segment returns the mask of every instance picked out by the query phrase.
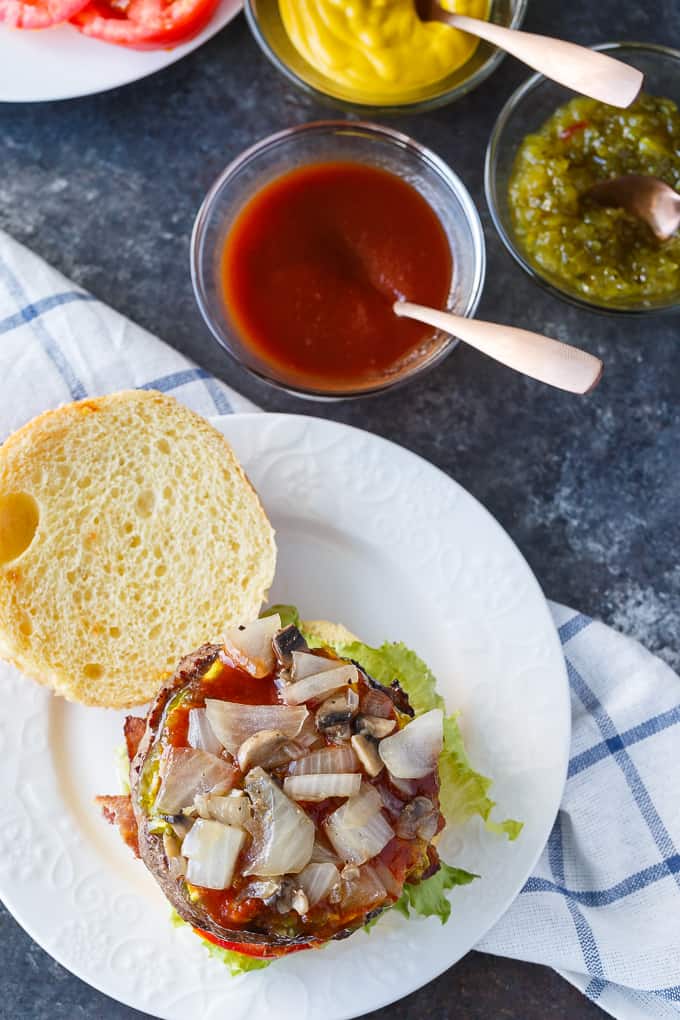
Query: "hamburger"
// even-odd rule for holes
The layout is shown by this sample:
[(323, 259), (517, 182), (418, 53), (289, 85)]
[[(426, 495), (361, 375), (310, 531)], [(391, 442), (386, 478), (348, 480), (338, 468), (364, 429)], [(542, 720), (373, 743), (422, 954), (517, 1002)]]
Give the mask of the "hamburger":
[(472, 769), (455, 716), (446, 718), (434, 676), (416, 654), (398, 642), (371, 649), (338, 624), (304, 623), (291, 606), (257, 616), (274, 577), (276, 550), (273, 529), (251, 484), (226, 441), (209, 423), (162, 393), (127, 391), (63, 406), (28, 423), (0, 446), (0, 655), (63, 698), (112, 709), (153, 702), (147, 712), (125, 719), (125, 792), (98, 798), (99, 806), (160, 885), (180, 922), (189, 924), (234, 973), (259, 967), (288, 952), (316, 949), (366, 926), (391, 907), (447, 919), (451, 909), (446, 890), (473, 880), (473, 873), (440, 861), (436, 840), (445, 824), (455, 826), (478, 814), (487, 826), (514, 839), (522, 825), (491, 820), (490, 781)]
[(284, 626), (277, 613), (227, 631), (223, 644), (206, 644), (185, 658), (159, 692), (145, 718), (127, 718), (125, 732), (130, 763), (130, 798), (99, 798), (106, 817), (120, 825), (126, 839), (157, 881), (178, 915), (206, 939), (228, 950), (267, 958), (345, 938), (400, 900), (406, 886), (415, 887), (441, 870), (434, 840), (445, 824), (440, 808), (438, 763), (443, 746), (443, 711), (437, 707), (417, 716), (400, 681), (382, 685), (356, 662), (339, 656), (328, 646), (311, 648), (295, 622)]

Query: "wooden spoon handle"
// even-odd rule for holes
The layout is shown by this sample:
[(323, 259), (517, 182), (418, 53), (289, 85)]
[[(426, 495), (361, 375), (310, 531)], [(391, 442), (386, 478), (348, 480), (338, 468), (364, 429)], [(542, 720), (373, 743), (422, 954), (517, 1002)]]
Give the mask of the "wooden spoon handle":
[(620, 108), (628, 107), (639, 95), (644, 75), (637, 69), (603, 53), (562, 40), (512, 29), (463, 15), (453, 14), (446, 18), (447, 23), (486, 40), (504, 50), (547, 77), (581, 94)]
[(407, 302), (396, 302), (393, 307), (397, 315), (421, 321), (454, 336), (501, 363), (528, 376), (570, 392), (584, 394), (595, 388), (603, 373), (603, 364), (600, 359), (571, 345), (522, 329), (470, 319)]

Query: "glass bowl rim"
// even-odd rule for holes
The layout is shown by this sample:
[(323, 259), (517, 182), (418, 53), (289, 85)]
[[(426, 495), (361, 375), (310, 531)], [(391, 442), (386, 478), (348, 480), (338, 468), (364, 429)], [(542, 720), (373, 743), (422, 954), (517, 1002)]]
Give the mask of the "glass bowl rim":
[(190, 266), (193, 291), (201, 316), (216, 340), (245, 370), (274, 387), (299, 397), (331, 401), (377, 395), (401, 387), (438, 365), (459, 343), (456, 337), (447, 335), (432, 356), (395, 379), (372, 387), (336, 391), (324, 390), (288, 383), (246, 363), (218, 325), (212, 311), (212, 304), (204, 286), (203, 258), (206, 231), (219, 195), (232, 177), (267, 150), (306, 134), (360, 133), (389, 143), (397, 150), (407, 150), (432, 169), (459, 202), (472, 236), (473, 280), (463, 308), (457, 313), (465, 317), (473, 317), (481, 299), (485, 279), (487, 259), (485, 237), (479, 212), (465, 184), (450, 166), (432, 150), (400, 131), (367, 121), (327, 119), (308, 122), (280, 130), (261, 139), (244, 150), (228, 163), (209, 188), (196, 214), (190, 240)]
[[(243, 7), (247, 23), (262, 52), (278, 71), (308, 95), (326, 104), (361, 116), (408, 115), (432, 110), (461, 98), (480, 85), (495, 71), (507, 54), (494, 45), (488, 59), (472, 74), (452, 88), (412, 102), (388, 104), (363, 103), (330, 95), (301, 78), (278, 54), (269, 43), (262, 30), (253, 6), (253, 0), (244, 0)], [(520, 28), (525, 18), (529, 0), (515, 0), (517, 6), (507, 26), (514, 29)]]
[[(526, 259), (512, 235), (506, 229), (500, 214), (496, 179), (497, 157), (503, 133), (510, 118), (519, 108), (527, 95), (551, 79), (540, 73), (535, 73), (521, 83), (511, 94), (503, 105), (495, 121), (486, 150), (484, 164), (484, 189), (486, 202), (495, 229), (508, 252), (534, 282), (552, 295), (582, 309), (615, 316), (643, 316), (653, 314), (668, 314), (680, 310), (680, 298), (670, 302), (653, 306), (618, 307), (591, 301), (564, 289), (542, 275), (538, 269)], [(660, 44), (620, 40), (596, 44), (589, 48), (597, 51), (610, 52), (629, 50), (659, 54), (676, 62), (680, 72), (680, 51)]]

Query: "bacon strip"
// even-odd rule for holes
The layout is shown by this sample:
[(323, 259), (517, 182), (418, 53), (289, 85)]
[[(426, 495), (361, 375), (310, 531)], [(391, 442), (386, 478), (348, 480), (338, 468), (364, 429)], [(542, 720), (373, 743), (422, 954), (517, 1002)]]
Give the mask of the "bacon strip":
[(117, 825), (123, 839), (136, 856), (140, 857), (138, 841), (138, 828), (131, 801), (130, 795), (118, 795), (114, 796), (98, 796), (94, 799), (101, 808), (104, 818), (111, 824)]
[(125, 718), (124, 729), (124, 736), (126, 743), (128, 756), (131, 762), (136, 755), (139, 744), (144, 734), (146, 727), (146, 720), (139, 717), (129, 716)]

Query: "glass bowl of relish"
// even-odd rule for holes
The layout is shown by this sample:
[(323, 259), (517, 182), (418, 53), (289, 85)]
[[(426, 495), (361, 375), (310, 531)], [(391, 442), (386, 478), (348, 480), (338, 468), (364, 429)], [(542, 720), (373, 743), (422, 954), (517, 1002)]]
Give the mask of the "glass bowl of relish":
[(198, 306), (214, 337), (238, 362), (260, 378), (293, 394), (318, 399), (339, 399), (377, 393), (405, 382), (438, 364), (458, 343), (453, 337), (394, 314), (393, 303), (404, 299), (472, 317), (482, 292), (485, 270), (485, 243), (478, 212), (463, 183), (441, 159), (406, 136), (385, 127), (360, 122), (326, 121), (297, 126), (266, 138), (235, 158), (212, 185), (196, 217), (191, 246), (191, 273)]
[(486, 152), (485, 191), (493, 222), (509, 253), (533, 279), (556, 295), (582, 307), (612, 313), (644, 314), (680, 308), (680, 235), (660, 244), (646, 225), (622, 209), (600, 207), (584, 193), (596, 182), (628, 174), (654, 175), (680, 191), (680, 110), (671, 97), (677, 97), (680, 84), (680, 53), (662, 46), (637, 43), (610, 43), (594, 47), (640, 69), (646, 75), (642, 93), (625, 111), (576, 95), (537, 74), (517, 89), (500, 112)]

